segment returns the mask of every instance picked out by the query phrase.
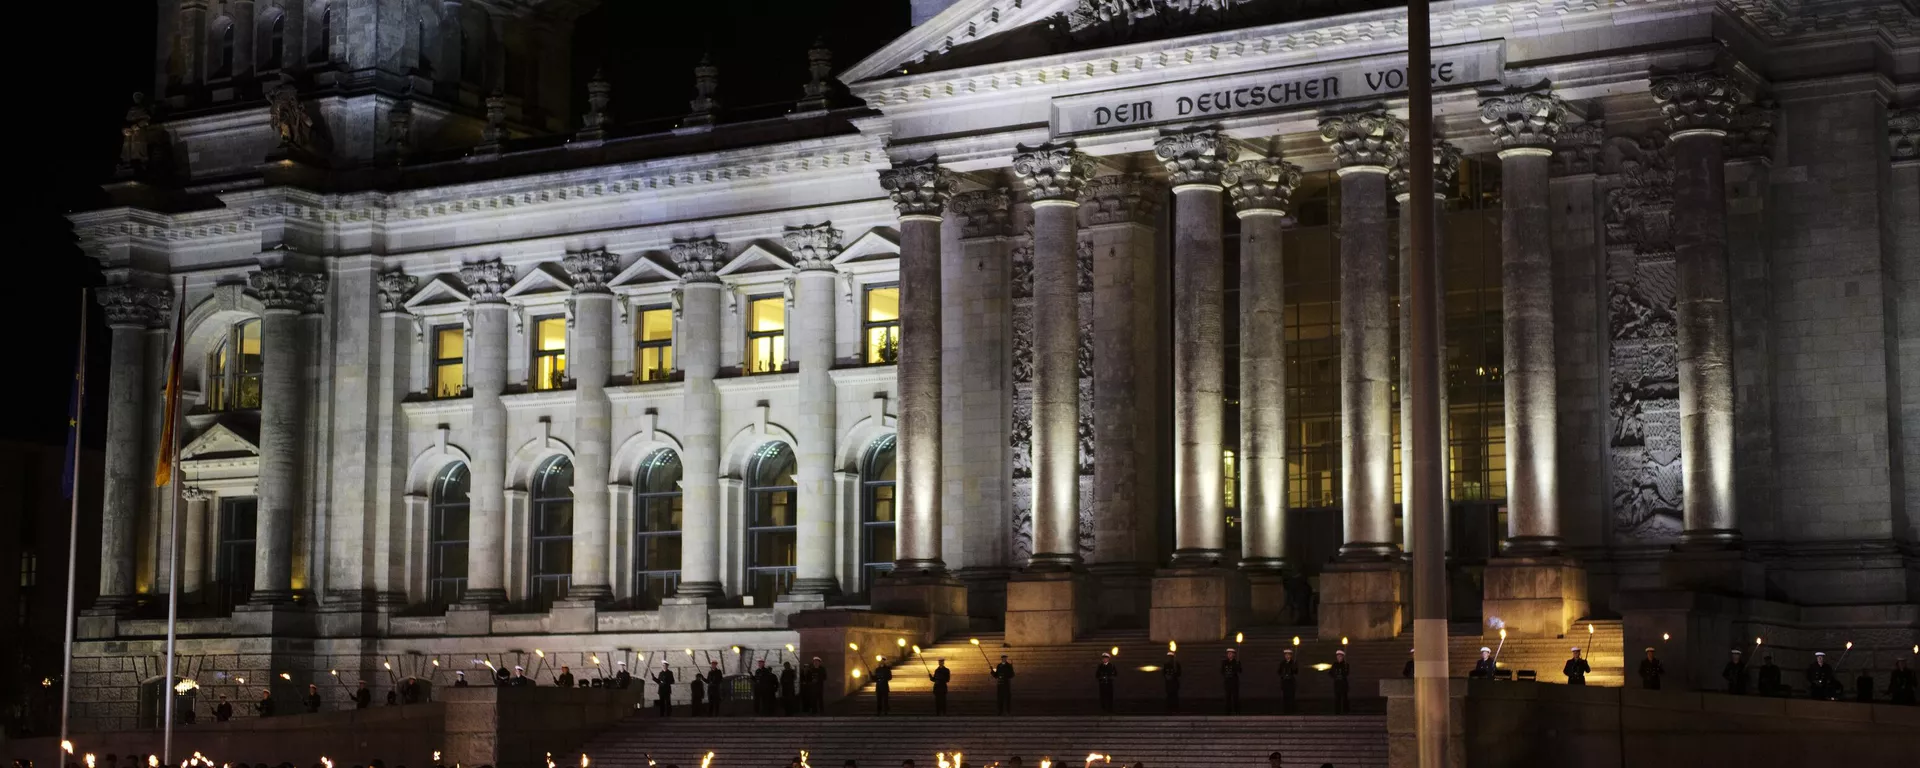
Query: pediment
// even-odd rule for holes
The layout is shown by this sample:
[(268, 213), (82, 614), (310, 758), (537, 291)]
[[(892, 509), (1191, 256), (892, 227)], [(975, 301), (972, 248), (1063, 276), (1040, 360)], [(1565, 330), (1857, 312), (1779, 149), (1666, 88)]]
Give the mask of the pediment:
[(835, 264), (846, 264), (870, 260), (898, 258), (900, 248), (898, 242), (880, 229), (871, 230), (843, 248), (833, 260)]
[(647, 284), (678, 280), (680, 276), (667, 261), (666, 255), (658, 252), (643, 253), (609, 282), (612, 287)]
[(571, 282), (554, 264), (544, 263), (536, 266), (520, 279), (503, 294), (507, 298), (569, 292), (573, 287)]
[(717, 272), (721, 276), (794, 269), (794, 264), (782, 255), (758, 242), (750, 245)]
[(455, 279), (448, 275), (436, 275), (402, 303), (408, 311), (418, 314), (423, 310), (429, 310), (439, 306), (464, 304), (470, 301), (471, 297)]
[(240, 428), (226, 422), (218, 422), (180, 449), (181, 460), (197, 459), (201, 460), (259, 456), (257, 438), (242, 433)]

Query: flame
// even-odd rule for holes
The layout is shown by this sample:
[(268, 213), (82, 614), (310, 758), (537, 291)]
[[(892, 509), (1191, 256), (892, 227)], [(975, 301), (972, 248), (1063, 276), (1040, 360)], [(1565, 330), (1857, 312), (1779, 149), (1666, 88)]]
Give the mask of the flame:
[(970, 638), (969, 643), (976, 646), (980, 645), (978, 638)]
[(591, 663), (597, 666), (601, 664), (597, 654), (591, 654), (590, 657)]
[(490, 660), (483, 660), (483, 663), (491, 670), (495, 669), (494, 665), (492, 664)]
[[(1507, 631), (1504, 627), (1499, 630), (1499, 635), (1502, 640), (1506, 639), (1507, 635)], [(1343, 644), (1345, 644), (1345, 641), (1343, 637)]]
[(440, 663), (438, 659), (434, 657), (431, 661), (432, 666), (439, 667)]
[(1587, 627), (1589, 632), (1590, 636), (1595, 633), (1595, 628), (1593, 624), (1589, 623)]
[(551, 752), (546, 752), (545, 764), (547, 768), (555, 768), (555, 763), (552, 759)]
[(159, 763), (158, 756), (149, 754), (147, 763), (150, 768), (157, 768)]
[(936, 752), (936, 763), (939, 768), (952, 768), (950, 763), (944, 752)]
[(1236, 644), (1244, 643), (1244, 632), (1236, 632), (1234, 639)]
[[(96, 758), (93, 753), (87, 753), (84, 757), (85, 765), (89, 768), (95, 768)], [(70, 742), (66, 744), (70, 747)]]
[[(1342, 636), (1340, 642), (1343, 647), (1349, 644), (1349, 638), (1345, 636)], [(1504, 629), (1501, 634), (1504, 638)]]
[(544, 659), (545, 655), (543, 650), (536, 648), (535, 653), (538, 658)]
[(1110, 655), (1117, 657), (1119, 654), (1120, 650), (1117, 646), (1113, 646), (1110, 650)]
[(1755, 643), (1756, 647), (1763, 645), (1763, 638), (1756, 636)]
[(794, 644), (786, 644), (785, 649), (788, 653), (792, 653), (796, 650)]
[(711, 762), (715, 754), (714, 752), (710, 751), (702, 758), (701, 764), (701, 768), (709, 768)]
[(850, 642), (848, 645), (849, 650), (856, 652), (860, 651), (859, 650), (859, 644)]
[(1090, 766), (1097, 761), (1107, 763), (1111, 763), (1111, 755), (1105, 755), (1097, 753), (1090, 753), (1086, 758), (1085, 765)]
[(1853, 646), (1852, 641), (1847, 641), (1845, 645), (1845, 649), (1850, 650)]
[(246, 684), (246, 678), (235, 676), (238, 683), (242, 685)]
[(1174, 652), (1178, 650), (1177, 641), (1173, 641), (1169, 640), (1168, 647), (1169, 652)]
[(904, 649), (907, 645), (905, 638), (897, 638), (896, 642), (896, 646)]
[(954, 765), (958, 768), (964, 765), (961, 752), (957, 751), (953, 753), (952, 758)]
[(1301, 645), (1301, 638), (1298, 636), (1293, 636), (1291, 641), (1293, 646), (1297, 647)]
[(686, 648), (685, 652), (689, 657), (693, 656), (693, 652), (691, 648)]
[(590, 761), (588, 755), (582, 752), (580, 763), (581, 768), (589, 768)]
[(333, 761), (323, 755), (320, 759), (322, 764), (327, 768), (333, 768)]
[(851, 671), (851, 676), (856, 679), (861, 678), (861, 670), (857, 668), (852, 670)]
[(281, 679), (290, 681), (291, 678), (290, 673), (284, 672), (279, 675)]
[(74, 751), (73, 743), (69, 740), (62, 740), (60, 744), (62, 751), (67, 754), (72, 754)]
[[(1670, 640), (1670, 633), (1663, 633), (1662, 638), (1663, 642)], [(1504, 638), (1504, 631), (1503, 636)]]
[(917, 655), (921, 653), (922, 651), (921, 647), (916, 644), (916, 645), (911, 646), (912, 653)]
[(1312, 665), (1311, 668), (1317, 671), (1326, 671), (1331, 669), (1332, 667), (1331, 663), (1319, 663)]
[(808, 750), (800, 750), (799, 757), (802, 768), (811, 768), (810, 764), (808, 760), (810, 754)]
[(435, 763), (439, 763), (441, 759), (441, 752), (436, 749), (433, 753), (432, 758)]
[(1051, 768), (1052, 762), (1049, 757), (1043, 756), (1040, 761), (1039, 768)]
[(875, 659), (876, 663), (883, 662), (884, 660), (884, 656), (876, 654)]
[(329, 670), (329, 674), (337, 678), (338, 674), (337, 670)]

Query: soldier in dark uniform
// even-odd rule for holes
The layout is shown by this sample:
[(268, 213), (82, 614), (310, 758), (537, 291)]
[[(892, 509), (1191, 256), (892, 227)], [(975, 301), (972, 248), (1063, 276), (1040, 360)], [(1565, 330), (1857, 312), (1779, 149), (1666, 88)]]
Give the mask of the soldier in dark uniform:
[(722, 714), (723, 703), (730, 698), (731, 693), (730, 686), (726, 685), (725, 676), (717, 661), (710, 661), (710, 668), (706, 675), (706, 685), (708, 697), (707, 707), (709, 716), (718, 716)]
[(1863, 669), (1856, 678), (1856, 701), (1860, 703), (1872, 703), (1873, 697), (1874, 680), (1869, 670)]
[(932, 691), (936, 715), (947, 715), (947, 706), (948, 688), (951, 678), (951, 671), (945, 664), (945, 658), (937, 660), (937, 666), (929, 675), (932, 686)]
[(494, 684), (503, 687), (512, 685), (511, 673), (509, 669), (503, 668), (494, 669)]
[(1741, 649), (1731, 649), (1730, 654), (1730, 659), (1723, 668), (1722, 675), (1727, 684), (1727, 693), (1734, 695), (1746, 695), (1747, 689), (1746, 662)]
[(824, 715), (824, 692), (826, 685), (826, 671), (821, 657), (816, 656), (812, 658), (810, 665), (803, 671), (803, 681), (808, 685), (807, 700), (809, 704), (808, 711), (817, 714)]
[(992, 670), (991, 675), (996, 680), (996, 714), (1003, 715), (1010, 715), (1012, 710), (1012, 694), (1011, 685), (1015, 675), (1015, 671), (1007, 656), (1003, 654), (1000, 658), (1000, 663)]
[(1299, 669), (1294, 650), (1286, 647), (1283, 651), (1283, 658), (1277, 671), (1280, 677), (1283, 697), (1283, 714), (1293, 714), (1296, 704)]
[(1479, 650), (1479, 657), (1474, 668), (1469, 674), (1469, 678), (1478, 678), (1493, 679), (1498, 665), (1492, 658), (1493, 652), (1491, 648), (1482, 646)]
[(752, 685), (755, 703), (755, 714), (762, 716), (773, 715), (778, 686), (778, 680), (772, 670), (767, 668), (762, 659), (756, 661), (756, 667), (752, 677)]
[(781, 703), (784, 714), (790, 716), (798, 712), (797, 687), (798, 674), (790, 661), (783, 661), (780, 676)]
[(1169, 650), (1167, 654), (1167, 659), (1161, 670), (1165, 689), (1166, 710), (1170, 713), (1179, 712), (1179, 695), (1182, 670), (1175, 651)]
[(1350, 710), (1349, 697), (1351, 672), (1344, 649), (1335, 651), (1335, 660), (1328, 672), (1333, 681), (1335, 701), (1335, 714), (1347, 714)]
[(1759, 693), (1763, 696), (1776, 696), (1782, 693), (1782, 673), (1780, 668), (1774, 664), (1771, 653), (1763, 657), (1763, 664), (1758, 673), (1757, 680)]
[(1099, 698), (1100, 709), (1103, 714), (1112, 714), (1114, 710), (1114, 683), (1117, 676), (1117, 669), (1112, 663), (1110, 654), (1102, 653), (1100, 662), (1096, 668), (1096, 676)]
[(320, 711), (322, 700), (318, 690), (317, 685), (310, 684), (303, 701), (307, 713), (317, 713)]
[(1820, 700), (1836, 700), (1839, 694), (1837, 678), (1832, 667), (1827, 665), (1824, 652), (1815, 652), (1813, 663), (1809, 666), (1806, 673), (1809, 687), (1810, 698)]
[(222, 695), (213, 710), (213, 713), (217, 722), (227, 722), (233, 717), (233, 708), (231, 703), (225, 695)]
[(1402, 675), (1403, 679), (1410, 679), (1414, 677), (1415, 671), (1415, 649), (1410, 649), (1408, 659), (1403, 663)]
[(1655, 648), (1649, 646), (1644, 649), (1645, 658), (1639, 663), (1638, 674), (1643, 683), (1643, 688), (1647, 690), (1661, 690), (1661, 679), (1664, 674), (1664, 665), (1655, 657)]
[(883, 655), (877, 659), (877, 664), (872, 675), (875, 686), (876, 715), (888, 715), (890, 710), (889, 704), (890, 684), (892, 676), (892, 671)]
[(396, 690), (389, 688), (385, 695), (385, 701), (388, 706), (397, 706), (399, 703), (399, 698)]
[(695, 717), (700, 716), (705, 708), (705, 702), (707, 687), (703, 676), (699, 674), (693, 674), (689, 682), (690, 696), (690, 709), (689, 716)]
[(656, 708), (660, 717), (669, 717), (671, 713), (671, 689), (675, 681), (675, 677), (671, 671), (670, 662), (663, 661), (660, 672), (652, 676), (652, 680), (656, 683), (657, 691)]
[(1567, 679), (1569, 685), (1585, 685), (1585, 677), (1592, 671), (1589, 662), (1582, 657), (1581, 649), (1574, 646), (1571, 650), (1572, 656), (1563, 667), (1563, 674)]
[(456, 679), (452, 686), (456, 687), (470, 687), (470, 686), (463, 672), (455, 671)]
[(533, 684), (533, 680), (525, 675), (525, 668), (522, 666), (515, 666), (513, 670), (513, 676), (510, 683), (514, 687), (531, 687)]
[(625, 661), (617, 662), (617, 672), (614, 678), (616, 686), (621, 689), (628, 689), (631, 685), (632, 677), (627, 668), (627, 664)]
[(574, 687), (575, 679), (568, 666), (562, 665), (555, 679), (555, 683), (557, 687), (568, 688)]
[(1895, 663), (1887, 688), (1890, 700), (1893, 704), (1910, 706), (1916, 704), (1916, 678), (1915, 671), (1909, 668), (1907, 659), (1898, 659)]
[(372, 699), (372, 695), (370, 690), (364, 680), (360, 680), (352, 696), (356, 709), (366, 709), (370, 706)]
[(263, 718), (274, 716), (275, 704), (272, 698), (271, 690), (263, 690), (260, 700), (254, 704), (258, 716)]
[(1240, 651), (1233, 648), (1228, 648), (1226, 658), (1220, 660), (1220, 687), (1227, 695), (1227, 714), (1232, 715), (1240, 714), (1240, 673), (1246, 670), (1240, 664)]

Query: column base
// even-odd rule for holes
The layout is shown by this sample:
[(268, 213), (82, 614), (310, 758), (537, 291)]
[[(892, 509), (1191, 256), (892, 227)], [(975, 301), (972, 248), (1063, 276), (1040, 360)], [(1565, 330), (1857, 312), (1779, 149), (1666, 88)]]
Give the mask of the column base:
[(725, 596), (724, 587), (717, 581), (710, 582), (681, 582), (675, 592), (675, 597), (701, 598), (711, 601)]
[(1485, 567), (1482, 600), (1483, 627), (1488, 634), (1497, 634), (1495, 619), (1511, 633), (1524, 637), (1553, 637), (1566, 634), (1576, 621), (1589, 613), (1585, 568), (1572, 558), (1544, 556), (1540, 557), (1502, 557), (1491, 559)]
[(1695, 549), (1682, 545), (1674, 549), (1661, 562), (1662, 582), (1665, 588), (1743, 597), (1762, 597), (1765, 592), (1765, 567), (1745, 550), (1724, 548)]
[(976, 629), (1003, 630), (1007, 605), (1008, 583), (1013, 573), (1012, 569), (997, 567), (978, 568), (964, 568), (954, 572), (954, 576), (964, 584), (967, 590), (968, 609), (971, 627)]
[(1744, 538), (1738, 529), (1697, 529), (1683, 531), (1680, 543), (1676, 548), (1685, 551), (1721, 551), (1741, 548)]
[(703, 596), (685, 596), (684, 589), (673, 597), (663, 598), (659, 611), (660, 621), (659, 625), (660, 631), (668, 632), (677, 631), (706, 631), (710, 625), (710, 599)]
[(1243, 560), (1240, 569), (1248, 584), (1248, 610), (1246, 616), (1247, 623), (1254, 626), (1269, 626), (1285, 624), (1293, 609), (1286, 588), (1287, 573), (1284, 560), (1274, 559), (1261, 561)]
[(251, 606), (267, 606), (288, 605), (297, 602), (296, 592), (292, 590), (279, 590), (256, 590), (251, 593), (247, 604)]
[(966, 584), (944, 572), (929, 569), (900, 575), (895, 571), (877, 579), (871, 590), (871, 604), (875, 611), (927, 618), (930, 624), (931, 637), (936, 638), (967, 629), (970, 625)]
[(841, 592), (838, 579), (829, 578), (797, 578), (789, 594), (799, 596), (819, 596), (823, 597), (837, 595)]
[(121, 621), (128, 617), (128, 607), (101, 607), (96, 602), (96, 606), (80, 613), (77, 619), (75, 637), (80, 640), (111, 639), (118, 636), (118, 628)]
[(1034, 573), (1059, 572), (1073, 570), (1082, 566), (1082, 560), (1078, 554), (1063, 554), (1048, 553), (1031, 555), (1028, 566), (1023, 571)]
[(576, 597), (570, 589), (569, 598), (555, 602), (549, 611), (546, 626), (546, 632), (555, 634), (590, 633), (597, 630), (597, 615), (599, 603), (596, 599)]
[(1176, 568), (1159, 571), (1153, 579), (1150, 637), (1155, 642), (1177, 641), (1196, 642), (1216, 641), (1228, 637), (1244, 618), (1248, 601), (1248, 587), (1243, 575), (1232, 569), (1213, 567), (1209, 568)]
[(1346, 637), (1356, 640), (1389, 639), (1397, 636), (1404, 625), (1403, 611), (1409, 590), (1409, 569), (1405, 563), (1396, 559), (1360, 563), (1336, 562), (1323, 571), (1320, 582), (1319, 633), (1323, 639)]
[(323, 637), (372, 637), (380, 635), (385, 627), (385, 616), (379, 611), (371, 590), (352, 590), (335, 593), (330, 591), (328, 601), (315, 609), (315, 620), (318, 632)]
[(1087, 575), (1077, 571), (1028, 571), (1015, 575), (1008, 585), (1008, 603), (1006, 615), (1006, 642), (1015, 647), (1068, 644), (1095, 625), (1095, 610)]
[[(485, 602), (464, 602), (448, 606), (444, 616), (444, 632), (451, 636), (479, 636), (491, 634), (491, 622), (494, 606)], [(468, 597), (473, 597), (469, 592)]]
[(1102, 563), (1088, 566), (1087, 571), (1094, 584), (1097, 618), (1099, 628), (1139, 628), (1149, 626), (1152, 602), (1153, 570), (1151, 565), (1143, 563)]
[(306, 606), (293, 604), (262, 604), (256, 602), (234, 607), (231, 618), (231, 634), (238, 636), (314, 636), (317, 630), (315, 613)]
[(1173, 552), (1171, 560), (1171, 567), (1175, 569), (1187, 569), (1220, 567), (1226, 559), (1225, 551), (1218, 549), (1178, 549)]

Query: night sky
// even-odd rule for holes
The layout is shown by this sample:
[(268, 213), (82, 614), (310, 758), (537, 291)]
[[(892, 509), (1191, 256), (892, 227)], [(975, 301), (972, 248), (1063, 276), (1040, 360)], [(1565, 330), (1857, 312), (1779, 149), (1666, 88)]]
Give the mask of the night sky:
[[(151, 89), (156, 4), (126, 1), (87, 15), (82, 25), (65, 3), (21, 3), (28, 14), (61, 14), (18, 24), (19, 29), (52, 32), (36, 68), (14, 79), (12, 133), (18, 236), (8, 260), (16, 266), (4, 284), (5, 326), (13, 336), (9, 418), (0, 422), (0, 439), (60, 444), (65, 441), (68, 388), (80, 337), (79, 289), (101, 283), (97, 265), (80, 252), (65, 214), (105, 204), (99, 184), (109, 179), (117, 159), (121, 125), (132, 93)], [(843, 70), (907, 29), (909, 0), (602, 0), (601, 6), (580, 21), (574, 44), (575, 103), (584, 105), (585, 81), (599, 68), (613, 85), (611, 112), (618, 123), (646, 123), (686, 113), (692, 93), (692, 67), (708, 52), (721, 70), (720, 98), (727, 107), (742, 108), (795, 101), (807, 79), (806, 52), (819, 37), (835, 52), (835, 72)], [(103, 435), (108, 336), (98, 307), (91, 307), (88, 320), (88, 445), (99, 446)]]

